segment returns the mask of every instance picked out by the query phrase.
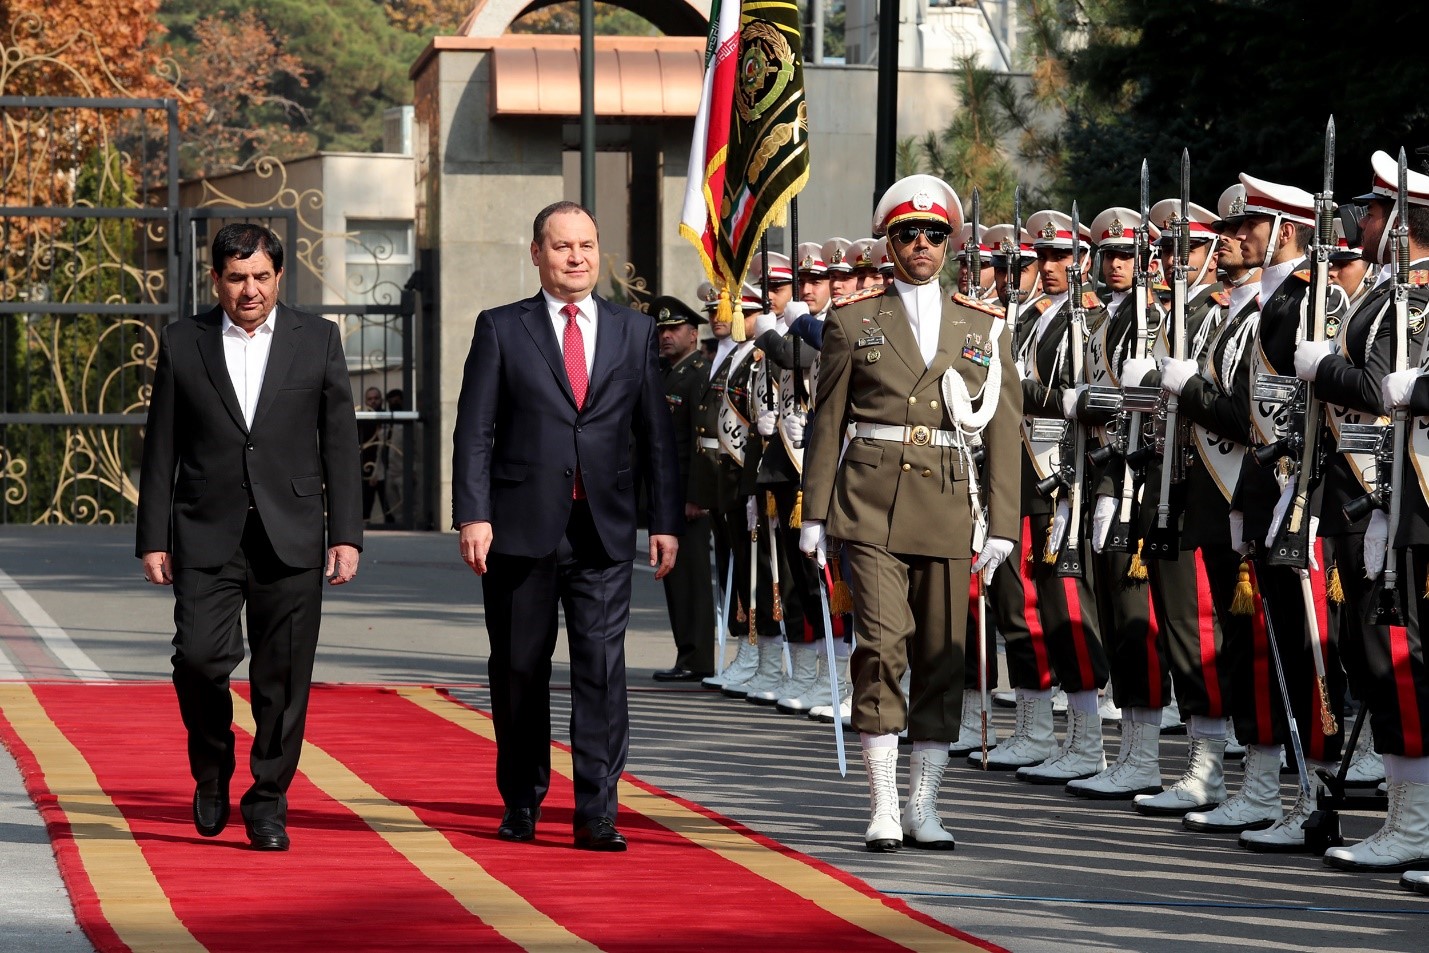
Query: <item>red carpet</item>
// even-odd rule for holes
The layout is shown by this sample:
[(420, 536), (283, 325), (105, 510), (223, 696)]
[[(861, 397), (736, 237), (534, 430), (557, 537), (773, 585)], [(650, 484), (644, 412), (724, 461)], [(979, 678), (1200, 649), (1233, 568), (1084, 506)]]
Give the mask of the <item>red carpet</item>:
[(622, 785), (620, 825), (633, 845), (626, 854), (597, 855), (569, 846), (571, 791), (568, 753), (554, 747), (552, 783), (535, 844), (509, 844), (494, 837), (500, 811), (494, 780), (495, 749), (488, 717), (427, 688), (320, 687), (314, 692), (302, 769), (289, 794), (293, 850), (279, 856), (248, 851), (238, 816), (218, 839), (200, 838), (191, 827), (183, 736), (171, 685), (160, 683), (0, 685), (0, 737), (15, 756), (49, 829), (81, 926), (102, 951), (455, 950), (750, 951), (756, 945), (788, 952), (993, 949), (998, 948), (940, 924), (839, 870), (798, 854), (711, 812), (627, 776)]

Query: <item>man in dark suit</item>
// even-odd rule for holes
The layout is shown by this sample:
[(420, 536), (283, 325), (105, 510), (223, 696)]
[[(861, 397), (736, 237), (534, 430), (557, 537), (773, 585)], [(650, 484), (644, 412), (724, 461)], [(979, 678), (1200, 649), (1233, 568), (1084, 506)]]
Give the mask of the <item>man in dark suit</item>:
[(244, 657), (239, 614), (247, 604), (252, 710), (257, 728), (249, 760), (254, 782), (240, 801), (248, 837), (255, 850), (287, 850), (286, 791), (297, 770), (319, 625), (322, 577), (341, 585), (356, 574), (362, 538), (361, 499), (356, 423), (339, 330), (331, 321), (277, 303), (284, 253), (276, 234), (257, 225), (224, 226), (212, 242), (212, 275), (220, 305), (163, 328), (149, 411), (142, 465), (136, 548), (148, 582), (175, 587), (174, 684), (187, 733), (190, 768), (196, 783), (192, 812), (198, 833), (212, 837), (223, 831), (230, 813), (228, 786), (235, 767), (229, 675)]
[(506, 809), (497, 835), (513, 842), (532, 840), (551, 773), (549, 684), (559, 605), (564, 609), (569, 644), (575, 845), (588, 850), (625, 850), (626, 842), (615, 826), (618, 782), (629, 750), (624, 639), (630, 608), (638, 475), (649, 489), (649, 560), (661, 580), (674, 566), (684, 515), (672, 426), (657, 361), (656, 328), (651, 317), (594, 296), (599, 273), (598, 234), (594, 216), (576, 203), (558, 202), (542, 210), (534, 220), (531, 253), (542, 287), (532, 298), (481, 312), (465, 368), (453, 443), (453, 508), (462, 557), (482, 579), (486, 620), (492, 648), (489, 670), (497, 748), (497, 784)]

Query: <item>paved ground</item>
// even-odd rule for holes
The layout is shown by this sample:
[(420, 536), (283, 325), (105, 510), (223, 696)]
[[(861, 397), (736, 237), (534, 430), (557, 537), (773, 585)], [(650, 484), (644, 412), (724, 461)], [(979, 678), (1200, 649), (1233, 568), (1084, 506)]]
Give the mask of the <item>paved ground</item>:
[[(631, 669), (633, 736), (630, 770), (655, 784), (714, 808), (778, 840), (855, 874), (953, 925), (1022, 953), (1060, 951), (1429, 951), (1429, 901), (1398, 889), (1392, 876), (1357, 876), (1331, 871), (1314, 858), (1260, 856), (1237, 850), (1229, 838), (1184, 833), (1175, 821), (1142, 819), (1122, 804), (1090, 804), (962, 766), (950, 770), (942, 807), (959, 839), (956, 853), (865, 854), (860, 847), (867, 797), (854, 745), (848, 779), (837, 775), (831, 729), (702, 691), (658, 689), (646, 676), (672, 660), (661, 589), (647, 571), (637, 572), (628, 656)], [(171, 604), (168, 594), (142, 583), (128, 528), (10, 528), (0, 533), (0, 678), (167, 678)], [(456, 558), (454, 536), (374, 533), (355, 584), (329, 592), (317, 677), (326, 681), (464, 684), (463, 696), (482, 706), (486, 647), (477, 581)], [(40, 825), (8, 757), (0, 754), (0, 951), (69, 951), (90, 949), (75, 926)], [(1179, 771), (1185, 740), (1171, 737), (1163, 747), (1166, 772)], [(1346, 816), (1346, 835), (1360, 838), (1378, 826), (1379, 817)], [(757, 936), (757, 923), (736, 923), (731, 927)], [(556, 682), (563, 680), (565, 655), (558, 649)], [(1010, 730), (1010, 714), (998, 712), (1000, 726)]]

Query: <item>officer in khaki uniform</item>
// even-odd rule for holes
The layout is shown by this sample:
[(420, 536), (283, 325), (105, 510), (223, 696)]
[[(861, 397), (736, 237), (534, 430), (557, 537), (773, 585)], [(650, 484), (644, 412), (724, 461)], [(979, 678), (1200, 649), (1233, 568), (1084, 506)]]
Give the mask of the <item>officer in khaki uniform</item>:
[(708, 511), (692, 501), (691, 472), (697, 438), (696, 410), (708, 382), (709, 369), (698, 347), (699, 328), (705, 323), (702, 316), (675, 297), (658, 296), (649, 303), (649, 313), (655, 317), (666, 398), (674, 424), (676, 454), (685, 495), (685, 543), (670, 573), (663, 579), (669, 617), (677, 654), (673, 668), (653, 673), (656, 681), (696, 681), (714, 674), (714, 601), (710, 570), (711, 519)]
[[(915, 175), (891, 185), (875, 210), (875, 230), (888, 233), (896, 270), (894, 285), (845, 298), (827, 320), (817, 398), (805, 453), (803, 551), (822, 561), (827, 537), (843, 540), (844, 560), (854, 598), (857, 641), (851, 664), (854, 687), (851, 721), (861, 738), (873, 812), (864, 840), (870, 851), (897, 851), (907, 834), (915, 846), (948, 849), (955, 845), (936, 812), (938, 790), (960, 722), (969, 573), (982, 570), (988, 578), (1012, 550), (1019, 519), (1021, 395), (1003, 321), (996, 311), (941, 289), (937, 277), (946, 256), (948, 238), (961, 226), (960, 202), (951, 187), (933, 176)], [(912, 746), (909, 799), (899, 819), (897, 783), (898, 733), (906, 727)], [(988, 490), (979, 495), (973, 459), (980, 442)], [(911, 670), (911, 698), (906, 702), (898, 685), (905, 669)]]

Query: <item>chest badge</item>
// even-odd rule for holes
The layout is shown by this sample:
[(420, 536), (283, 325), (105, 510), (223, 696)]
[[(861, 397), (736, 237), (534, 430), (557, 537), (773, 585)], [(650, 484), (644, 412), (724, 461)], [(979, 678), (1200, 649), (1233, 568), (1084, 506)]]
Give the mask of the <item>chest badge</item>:
[(1337, 338), (1341, 327), (1341, 321), (1339, 317), (1335, 316), (1327, 316), (1325, 324), (1325, 334), (1327, 339), (1333, 340)]
[(867, 352), (866, 357), (866, 362), (869, 364), (873, 364), (877, 362), (881, 359), (881, 352), (879, 349), (875, 348)]
[(992, 345), (990, 341), (985, 341), (981, 334), (971, 333), (966, 336), (965, 343), (962, 350), (962, 357), (981, 367), (989, 367), (992, 359)]

